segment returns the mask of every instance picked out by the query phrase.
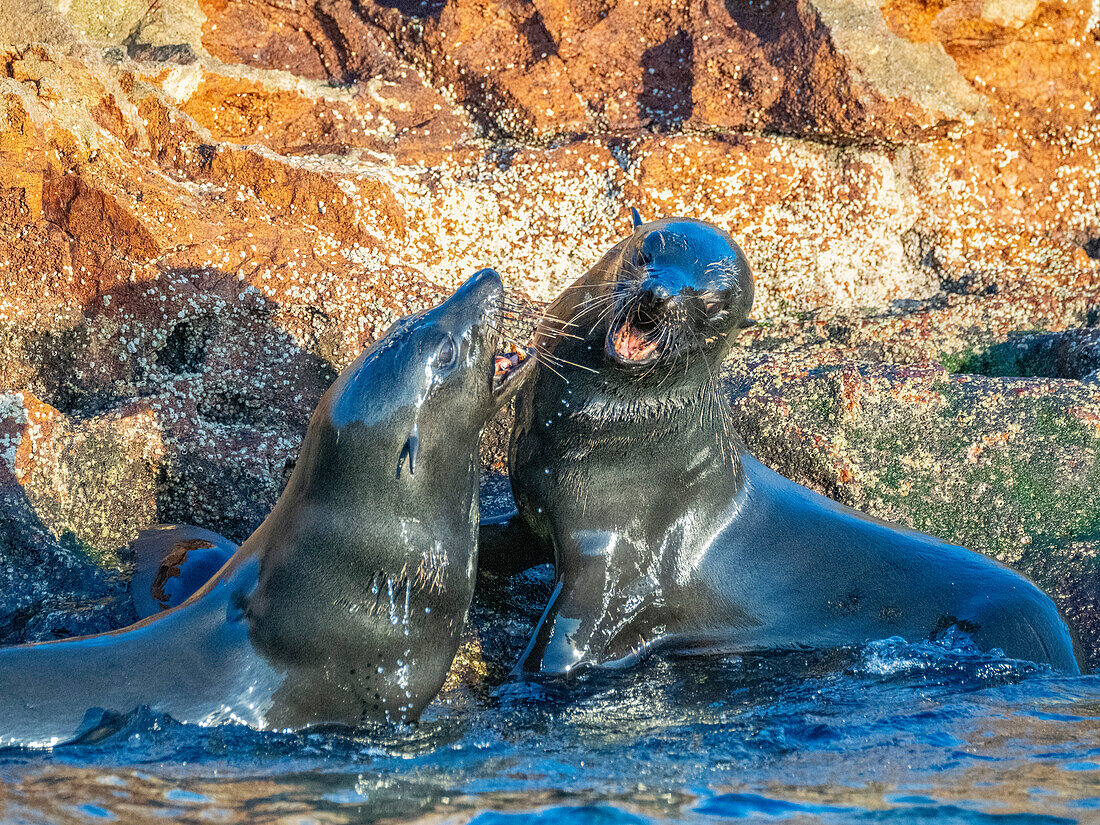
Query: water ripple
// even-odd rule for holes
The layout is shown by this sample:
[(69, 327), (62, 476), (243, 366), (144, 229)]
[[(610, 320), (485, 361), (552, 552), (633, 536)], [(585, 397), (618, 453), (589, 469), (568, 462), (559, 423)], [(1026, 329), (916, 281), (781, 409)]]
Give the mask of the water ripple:
[(533, 679), (493, 686), (478, 700), (458, 707), (440, 703), (416, 726), (318, 730), (295, 734), (258, 732), (238, 727), (197, 728), (146, 712), (136, 713), (80, 743), (45, 751), (10, 749), (0, 752), (0, 819), (10, 821), (103, 822), (479, 822), (614, 823), (704, 821), (859, 823), (1054, 823), (1088, 821), (1100, 807), (1100, 679), (1058, 677), (1041, 668), (968, 649), (964, 642), (918, 645), (886, 640), (859, 649), (708, 659), (655, 659), (630, 672), (589, 673), (575, 679)]

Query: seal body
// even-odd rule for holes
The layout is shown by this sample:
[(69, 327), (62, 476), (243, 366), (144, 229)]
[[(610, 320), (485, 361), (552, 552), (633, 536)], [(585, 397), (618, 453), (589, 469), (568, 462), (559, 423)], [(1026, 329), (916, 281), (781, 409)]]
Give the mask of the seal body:
[(923, 641), (955, 627), (969, 633), (979, 645), (1073, 673), (1079, 670), (1071, 638), (1052, 601), (1025, 578), (986, 557), (860, 513), (795, 484), (753, 460), (735, 435), (727, 401), (717, 378), (722, 362), (752, 303), (752, 279), (746, 259), (732, 239), (720, 229), (696, 220), (663, 220), (640, 225), (551, 306), (535, 340), (552, 356), (553, 371), (541, 366), (517, 398), (517, 421), (510, 448), (511, 479), (520, 517), (535, 537), (553, 549), (557, 586), (521, 664), (525, 670), (564, 673), (585, 665), (624, 666), (654, 647), (687, 652), (735, 652), (859, 643), (890, 636)]
[[(111, 716), (144, 706), (182, 721), (209, 724), (232, 722), (277, 729), (415, 719), (444, 683), (473, 592), (477, 547), (478, 439), (485, 422), (510, 396), (526, 368), (501, 372), (492, 320), (503, 289), (498, 274), (483, 269), (439, 307), (401, 321), (341, 373), (312, 416), (295, 469), (273, 511), (224, 566), (185, 602), (114, 633), (0, 650), (0, 744), (49, 745), (76, 737)], [(198, 535), (216, 552), (219, 539)]]

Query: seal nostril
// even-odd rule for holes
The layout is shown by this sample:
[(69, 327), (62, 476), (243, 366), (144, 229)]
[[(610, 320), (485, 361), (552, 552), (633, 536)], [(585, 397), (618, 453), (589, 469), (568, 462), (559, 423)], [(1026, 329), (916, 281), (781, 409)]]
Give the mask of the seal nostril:
[(666, 301), (671, 297), (671, 293), (665, 283), (663, 283), (659, 277), (649, 277), (640, 284), (638, 289), (639, 297), (643, 300), (659, 303)]
[(635, 312), (632, 320), (632, 324), (636, 330), (644, 334), (652, 331), (659, 325), (661, 316), (661, 311), (665, 302), (649, 302), (639, 306)]
[(637, 331), (645, 334), (657, 328), (668, 309), (670, 297), (664, 289), (654, 289), (644, 288), (638, 295), (634, 308), (630, 315), (629, 322)]

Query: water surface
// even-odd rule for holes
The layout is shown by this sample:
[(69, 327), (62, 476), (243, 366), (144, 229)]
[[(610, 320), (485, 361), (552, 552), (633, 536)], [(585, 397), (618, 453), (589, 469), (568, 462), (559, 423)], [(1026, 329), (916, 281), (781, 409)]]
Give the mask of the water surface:
[(974, 651), (962, 638), (939, 644), (908, 644), (888, 639), (860, 649), (720, 659), (654, 659), (629, 672), (584, 675), (572, 680), (503, 681), (480, 692), (433, 705), (420, 725), (359, 732), (262, 733), (235, 727), (200, 729), (141, 712), (100, 741), (42, 752), (11, 750), (0, 752), (0, 790), (5, 822), (454, 822), (633, 823), (701, 821), (820, 823), (1051, 823), (1100, 822), (1100, 677), (1061, 678), (1033, 665)]

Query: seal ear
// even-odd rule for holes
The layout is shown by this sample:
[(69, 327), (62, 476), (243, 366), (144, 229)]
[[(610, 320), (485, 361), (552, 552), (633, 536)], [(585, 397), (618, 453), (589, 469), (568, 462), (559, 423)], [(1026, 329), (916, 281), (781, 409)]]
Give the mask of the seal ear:
[(633, 228), (637, 228), (642, 225), (643, 221), (642, 217), (638, 211), (635, 207), (631, 207), (631, 211)]
[(408, 438), (404, 444), (399, 454), (397, 472), (397, 478), (401, 478), (401, 472), (407, 456), (409, 467), (409, 475), (415, 475), (415, 465), (419, 447), (418, 432), (415, 424)]

